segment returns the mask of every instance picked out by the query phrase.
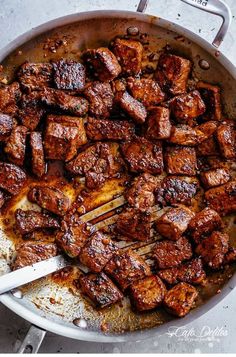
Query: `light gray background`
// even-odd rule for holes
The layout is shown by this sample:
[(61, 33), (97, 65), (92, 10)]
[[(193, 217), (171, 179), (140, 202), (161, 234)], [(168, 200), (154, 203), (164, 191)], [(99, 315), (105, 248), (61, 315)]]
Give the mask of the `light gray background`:
[[(216, 328), (221, 329), (221, 334), (228, 335), (223, 337), (216, 336), (214, 340), (206, 339), (194, 341), (190, 337), (183, 341), (178, 337), (165, 335), (156, 337), (149, 340), (136, 343), (108, 344), (89, 343), (72, 340), (48, 333), (40, 349), (40, 353), (64, 352), (97, 353), (105, 352), (117, 353), (122, 352), (151, 353), (188, 353), (236, 353), (236, 347), (236, 291), (234, 291), (223, 302), (195, 322), (187, 326), (186, 330), (199, 335), (204, 327), (209, 330), (214, 330), (217, 336)], [(0, 49), (17, 36), (32, 28), (49, 20), (65, 15), (82, 11), (104, 9), (115, 9), (134, 10), (137, 6), (139, 0), (18, 0), (0, 0)], [(191, 29), (211, 42), (220, 24), (220, 19), (193, 8), (177, 0), (151, 0), (146, 12), (171, 20)], [(24, 337), (29, 327), (28, 323), (0, 304), (0, 353), (13, 352), (17, 349)], [(221, 48), (222, 52), (236, 65), (236, 21), (233, 15), (232, 25)], [(236, 16), (236, 0), (225, 0), (232, 9), (232, 13)]]

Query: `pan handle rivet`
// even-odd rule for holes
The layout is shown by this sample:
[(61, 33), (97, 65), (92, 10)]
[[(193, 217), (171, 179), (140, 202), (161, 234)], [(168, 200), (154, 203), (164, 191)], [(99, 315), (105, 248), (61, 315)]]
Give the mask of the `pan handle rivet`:
[(208, 70), (210, 68), (210, 64), (208, 63), (209, 62), (203, 59), (202, 58), (199, 62), (199, 67), (204, 70)]
[(127, 28), (127, 34), (130, 36), (137, 36), (139, 34), (139, 30), (138, 27), (134, 26), (129, 26), (131, 27)]

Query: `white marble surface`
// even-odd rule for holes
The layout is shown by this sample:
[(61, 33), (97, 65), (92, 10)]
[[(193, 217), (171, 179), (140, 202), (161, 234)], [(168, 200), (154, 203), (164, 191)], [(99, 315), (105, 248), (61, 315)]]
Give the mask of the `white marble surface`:
[[(196, 321), (186, 327), (186, 332), (193, 337), (188, 337), (184, 340), (177, 336), (169, 336), (168, 334), (137, 343), (107, 344), (89, 343), (72, 340), (48, 333), (40, 349), (41, 353), (62, 352), (66, 353), (73, 352), (89, 352), (93, 353), (106, 352), (117, 353), (121, 352), (154, 353), (187, 353), (224, 353), (236, 353), (236, 324), (235, 320), (236, 312), (236, 291), (232, 291), (229, 297), (212, 310)], [(117, 1), (107, 0), (0, 0), (0, 32), (1, 36), (0, 49), (17, 36), (42, 23), (60, 16), (81, 11), (100, 9), (119, 9), (134, 10), (137, 6), (139, 0), (121, 0)], [(221, 21), (220, 19), (208, 14), (203, 13), (177, 0), (150, 0), (147, 12), (170, 20), (191, 29), (207, 40), (212, 41)], [(0, 353), (15, 352), (29, 327), (28, 323), (0, 304)], [(234, 15), (231, 27), (221, 48), (222, 52), (236, 65), (236, 43), (235, 39), (236, 31), (236, 0), (226, 0)], [(212, 334), (215, 338), (208, 337), (201, 340), (192, 334), (198, 335), (204, 331)]]

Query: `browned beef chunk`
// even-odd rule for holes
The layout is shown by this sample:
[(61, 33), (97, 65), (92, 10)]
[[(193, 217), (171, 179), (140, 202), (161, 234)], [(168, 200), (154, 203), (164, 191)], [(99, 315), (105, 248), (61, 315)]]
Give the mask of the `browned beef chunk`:
[(226, 183), (230, 180), (231, 176), (230, 175), (229, 170), (222, 168), (217, 168), (219, 169), (214, 169), (202, 172), (201, 173), (200, 178), (201, 176), (201, 180), (205, 188), (208, 189), (212, 187), (218, 186)]
[(109, 117), (110, 113), (111, 109), (112, 110), (114, 94), (113, 93), (110, 84), (105, 82), (106, 83), (95, 81), (88, 84), (87, 84), (85, 89), (84, 94), (86, 98), (89, 102), (89, 112), (92, 116), (104, 118)]
[(85, 63), (92, 69), (94, 74), (99, 80), (104, 81), (110, 81), (117, 77), (120, 73), (121, 72), (121, 68), (115, 56), (108, 48), (102, 47), (100, 48), (87, 50), (84, 55)]
[(111, 87), (114, 94), (118, 93), (116, 92), (124, 91), (122, 92), (126, 91), (127, 83), (126, 79), (124, 77), (116, 79), (111, 82)]
[(63, 216), (67, 212), (70, 207), (70, 201), (68, 197), (61, 191), (58, 189), (54, 187), (42, 186), (33, 186), (28, 193), (28, 199), (32, 202), (33, 202), (37, 203), (40, 207), (60, 216)]
[(21, 166), (23, 165), (25, 157), (26, 143), (26, 139), (28, 130), (26, 127), (22, 126), (16, 126), (12, 131), (10, 136), (9, 137), (5, 147), (4, 150), (7, 155), (9, 160), (15, 164)]
[(102, 271), (105, 266), (112, 257), (118, 250), (117, 245), (113, 244), (109, 236), (105, 234), (100, 232), (96, 232), (88, 239), (86, 243), (82, 248), (79, 257), (80, 262), (89, 268), (93, 272), (97, 273)]
[(47, 119), (47, 123), (44, 140), (45, 155), (49, 159), (68, 161), (72, 159), (77, 153), (77, 149), (81, 146), (87, 143), (86, 132), (84, 126), (84, 122), (82, 118), (66, 116), (53, 115), (49, 115)]
[(191, 236), (195, 243), (200, 243), (207, 235), (211, 234), (214, 230), (218, 230), (222, 228), (223, 224), (222, 220), (218, 213), (212, 209), (211, 209), (207, 207), (201, 211), (196, 214), (191, 220), (188, 227), (188, 230)]
[(108, 262), (105, 268), (105, 272), (113, 278), (119, 285), (122, 291), (126, 290), (129, 285), (135, 281), (139, 280), (151, 275), (151, 271), (149, 265), (136, 253), (130, 250), (117, 254)]
[(176, 284), (180, 282), (183, 282), (193, 284), (198, 284), (202, 283), (205, 279), (206, 278), (206, 274), (203, 268), (202, 260), (200, 258), (196, 258), (188, 262), (184, 263), (177, 267), (161, 270), (158, 273), (159, 277), (166, 282), (171, 285)]
[(189, 146), (196, 146), (207, 138), (205, 134), (198, 129), (198, 127), (196, 127), (192, 128), (191, 126), (183, 124), (181, 125), (173, 126), (172, 125), (171, 134), (168, 140), (168, 141), (174, 144)]
[(50, 216), (37, 211), (29, 210), (25, 211), (21, 209), (17, 209), (15, 212), (16, 227), (22, 235), (24, 235), (32, 232), (39, 229), (51, 228), (54, 229), (60, 228), (60, 226), (58, 222), (55, 218), (50, 217)]
[(138, 74), (141, 70), (142, 62), (143, 48), (142, 44), (138, 41), (116, 38), (115, 42), (114, 40), (113, 50), (121, 66), (123, 74), (132, 75)]
[(24, 171), (16, 165), (2, 162), (0, 162), (0, 187), (10, 193), (14, 195), (19, 193), (19, 192), (23, 186), (26, 180), (26, 175)]
[(40, 96), (40, 92), (38, 91), (33, 91), (32, 93), (26, 94), (23, 95), (20, 104), (20, 108), (18, 112), (18, 116), (22, 124), (22, 125), (26, 126), (30, 131), (35, 130), (42, 118), (45, 112), (45, 110), (40, 106), (39, 101), (41, 97)]
[(11, 196), (11, 195), (0, 189), (0, 209), (2, 208), (7, 201)]
[(0, 141), (5, 141), (9, 136), (10, 135), (13, 128), (13, 122), (14, 124), (12, 117), (6, 114), (4, 114), (0, 113)]
[(181, 175), (187, 175), (192, 176), (196, 175), (197, 162), (195, 149), (193, 148), (174, 145), (176, 146), (167, 146), (166, 149), (165, 154), (166, 170), (168, 174)]
[(229, 249), (227, 253), (225, 254), (223, 262), (224, 265), (230, 264), (236, 261), (236, 248), (232, 247), (229, 247)]
[(79, 62), (72, 60), (60, 59), (62, 60), (56, 61), (58, 62), (53, 62), (53, 80), (55, 85), (57, 89), (68, 90), (83, 90), (85, 86), (85, 77), (86, 75), (85, 71), (85, 67)]
[(20, 83), (23, 89), (28, 91), (41, 90), (45, 88), (45, 87), (49, 87), (52, 83), (52, 65), (49, 63), (33, 63), (25, 62), (25, 63), (21, 65), (18, 71), (17, 76)]
[(84, 98), (70, 95), (61, 90), (51, 88), (47, 88), (39, 95), (41, 96), (40, 100), (48, 106), (51, 107), (62, 110), (63, 111), (70, 114), (80, 116), (85, 116), (88, 111), (88, 101)]
[(142, 137), (136, 137), (131, 140), (126, 142), (121, 145), (122, 152), (124, 156), (130, 167), (131, 171), (136, 172), (145, 172), (153, 174), (159, 174), (163, 172), (163, 161), (162, 146), (161, 142), (157, 142), (153, 143)]
[(80, 276), (79, 281), (79, 286), (84, 294), (90, 298), (94, 303), (100, 307), (105, 307), (114, 304), (122, 299), (123, 295), (111, 280), (103, 273), (98, 274), (90, 273), (83, 276)]
[(153, 255), (157, 263), (157, 268), (162, 269), (169, 268), (177, 266), (182, 263), (182, 262), (191, 258), (192, 256), (192, 250), (191, 245), (188, 240), (184, 237), (182, 237), (177, 241), (175, 242), (167, 240), (164, 240), (160, 242), (157, 242), (155, 246), (153, 251)]
[(154, 76), (157, 81), (163, 90), (168, 92), (174, 95), (185, 93), (187, 88), (187, 82), (191, 68), (191, 62), (184, 58), (177, 56), (169, 54), (162, 54), (159, 59), (157, 69)]
[(169, 176), (167, 176), (162, 182), (160, 186), (156, 191), (156, 198), (157, 202), (162, 204), (164, 206), (171, 205), (182, 204), (190, 206), (192, 202), (192, 199), (196, 194), (199, 188), (199, 183), (197, 179), (193, 177)]
[(204, 114), (204, 119), (207, 120), (221, 120), (222, 113), (221, 112), (221, 106), (220, 89), (218, 86), (212, 85), (211, 84), (200, 81), (197, 84), (197, 88), (199, 91), (203, 100), (205, 103), (206, 107), (206, 111)]
[(189, 312), (194, 305), (194, 303), (198, 295), (198, 290), (197, 292), (196, 288), (189, 284), (183, 282), (178, 284), (168, 291), (165, 296), (164, 301), (164, 305), (166, 308), (168, 312), (179, 317), (182, 317), (189, 313)]
[(136, 99), (131, 96), (128, 92), (118, 92), (115, 97), (115, 101), (128, 116), (133, 119), (134, 123), (141, 124), (145, 122), (147, 116), (147, 112), (143, 104)]
[(148, 118), (147, 121), (148, 126), (146, 134), (147, 138), (151, 139), (166, 139), (170, 137), (171, 131), (170, 113), (168, 108), (160, 107), (153, 107), (149, 112)]
[(204, 123), (197, 126), (198, 129), (205, 134), (205, 135), (208, 139), (216, 130), (218, 126), (218, 122), (214, 121), (208, 121)]
[(231, 181), (229, 182), (216, 188), (212, 188), (205, 192), (205, 198), (208, 206), (218, 212), (219, 214), (224, 216), (230, 213), (232, 213), (236, 211), (236, 181)]
[(196, 151), (198, 156), (214, 156), (219, 154), (219, 150), (215, 139), (214, 136), (212, 136), (205, 140), (196, 147)]
[(129, 77), (127, 81), (128, 89), (133, 97), (139, 101), (142, 102), (145, 107), (148, 107), (153, 105), (157, 105), (162, 102), (165, 98), (165, 94), (162, 91), (158, 84), (158, 83), (151, 79), (146, 78), (136, 79), (138, 78)]
[(123, 120), (107, 120), (103, 119), (99, 120), (99, 119), (88, 118), (86, 130), (87, 135), (89, 139), (94, 140), (127, 140), (131, 138), (134, 134), (135, 130), (135, 128), (133, 124), (127, 121)]
[(130, 188), (126, 191), (125, 196), (129, 204), (136, 209), (140, 210), (141, 211), (146, 211), (155, 204), (155, 197), (154, 192), (157, 187), (159, 182), (158, 178), (150, 174), (146, 173), (144, 173), (134, 179)]
[(158, 276), (153, 275), (132, 283), (129, 289), (131, 302), (138, 311), (144, 311), (151, 310), (160, 306), (163, 300), (166, 293), (166, 288), (163, 282)]
[(16, 258), (13, 262), (11, 268), (12, 266), (12, 270), (14, 270), (25, 267), (25, 266), (29, 266), (40, 261), (48, 259), (57, 255), (57, 248), (55, 244), (54, 243), (42, 242), (28, 242), (20, 245), (17, 249), (16, 254), (17, 252)]
[(121, 234), (132, 239), (133, 240), (146, 241), (150, 239), (151, 227), (151, 219), (150, 215), (133, 208), (126, 208), (119, 216), (115, 226), (116, 231)]
[(45, 174), (46, 170), (46, 165), (44, 156), (44, 152), (42, 138), (42, 134), (39, 132), (31, 132), (30, 137), (30, 142), (32, 158), (32, 170), (33, 174), (40, 178), (41, 177)]
[(20, 98), (21, 94), (20, 87), (18, 82), (13, 82), (12, 84), (8, 85), (0, 86), (0, 112), (6, 114), (12, 115), (16, 114), (17, 110), (18, 110), (17, 103)]
[(210, 236), (202, 240), (200, 244), (196, 247), (196, 253), (201, 256), (205, 264), (206, 264), (213, 269), (217, 269), (221, 267), (224, 259), (224, 257), (227, 252), (229, 248), (229, 238), (228, 234), (222, 233), (223, 232), (214, 231)]
[(188, 225), (190, 221), (194, 216), (195, 215), (193, 211), (192, 211), (188, 208), (184, 206), (178, 206), (180, 207), (172, 208), (168, 209), (155, 223), (157, 231), (163, 236), (167, 238), (172, 240), (177, 241), (187, 229)]
[(223, 124), (219, 126), (217, 130), (216, 135), (221, 153), (224, 158), (228, 159), (232, 159), (236, 157), (236, 133), (235, 129), (231, 126), (226, 124)]

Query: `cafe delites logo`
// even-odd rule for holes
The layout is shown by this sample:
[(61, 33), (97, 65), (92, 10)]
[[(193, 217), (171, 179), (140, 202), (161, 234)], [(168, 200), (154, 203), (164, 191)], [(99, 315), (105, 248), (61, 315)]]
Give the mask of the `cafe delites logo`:
[(208, 4), (208, 0), (191, 0), (192, 2), (206, 7)]

